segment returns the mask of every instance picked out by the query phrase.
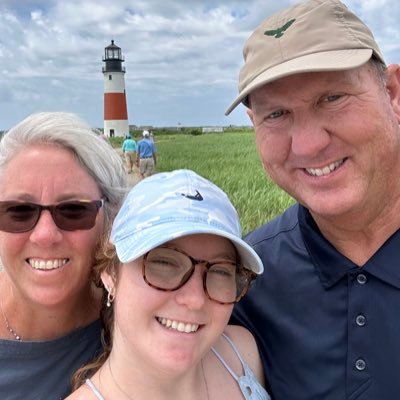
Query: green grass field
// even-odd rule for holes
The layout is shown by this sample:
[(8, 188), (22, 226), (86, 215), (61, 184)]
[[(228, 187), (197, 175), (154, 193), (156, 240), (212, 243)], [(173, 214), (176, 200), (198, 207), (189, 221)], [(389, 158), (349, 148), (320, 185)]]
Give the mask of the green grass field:
[(271, 182), (264, 172), (256, 150), (253, 130), (249, 130), (218, 133), (210, 133), (198, 135), (180, 134), (159, 135), (155, 131), (158, 163), (157, 172), (183, 168), (191, 169), (212, 181), (223, 189), (229, 196), (232, 202), (237, 209), (241, 219), (243, 234), (247, 233), (271, 219), (293, 203), (293, 199)]

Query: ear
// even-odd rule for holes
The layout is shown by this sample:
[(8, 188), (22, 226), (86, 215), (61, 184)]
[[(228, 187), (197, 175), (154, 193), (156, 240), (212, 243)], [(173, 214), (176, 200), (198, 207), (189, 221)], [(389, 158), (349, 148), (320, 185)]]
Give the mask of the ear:
[(400, 122), (400, 66), (397, 64), (390, 64), (387, 69), (387, 81), (386, 86), (392, 108), (397, 117), (399, 124)]
[(113, 293), (115, 286), (115, 278), (108, 273), (107, 271), (103, 271), (101, 274), (101, 279), (103, 283), (103, 284), (107, 290), (108, 291), (112, 291)]
[(254, 127), (254, 115), (252, 110), (251, 109), (247, 109), (247, 114), (249, 117)]

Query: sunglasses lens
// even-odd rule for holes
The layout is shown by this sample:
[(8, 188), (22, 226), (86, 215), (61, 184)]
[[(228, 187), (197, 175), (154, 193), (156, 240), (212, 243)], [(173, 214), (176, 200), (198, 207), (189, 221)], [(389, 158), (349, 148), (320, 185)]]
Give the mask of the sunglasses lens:
[(90, 202), (80, 201), (68, 201), (56, 205), (53, 210), (53, 217), (56, 224), (60, 229), (69, 231), (80, 230), (87, 230), (93, 228), (96, 222), (96, 218), (98, 211), (102, 204), (102, 201), (94, 201)]
[(96, 217), (99, 209), (103, 204), (103, 200), (97, 200), (93, 201), (68, 201), (56, 205), (44, 206), (32, 203), (23, 203), (15, 201), (0, 201), (0, 230), (5, 232), (16, 233), (26, 232), (34, 228), (40, 217), (42, 210), (46, 209), (50, 211), (54, 221), (59, 229), (70, 231), (79, 230), (88, 230), (94, 227), (96, 221)]
[(3, 202), (0, 202), (0, 230), (5, 232), (16, 233), (25, 232), (30, 230), (34, 227), (37, 222), (38, 218), (40, 214), (40, 207), (34, 204), (28, 203), (23, 203), (11, 201), (7, 201)]

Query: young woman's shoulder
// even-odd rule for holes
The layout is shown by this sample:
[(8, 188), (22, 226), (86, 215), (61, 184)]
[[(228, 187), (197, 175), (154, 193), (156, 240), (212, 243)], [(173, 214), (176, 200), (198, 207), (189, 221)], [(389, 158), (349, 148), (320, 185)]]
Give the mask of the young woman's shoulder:
[(88, 387), (84, 384), (71, 394), (65, 399), (63, 400), (95, 400), (97, 399), (95, 395), (92, 392), (89, 387)]
[[(264, 384), (264, 377), (261, 360), (257, 345), (254, 337), (249, 330), (241, 326), (233, 325), (229, 325), (225, 328), (224, 332), (232, 341), (236, 347), (242, 358), (250, 367), (261, 384)], [(221, 337), (218, 343), (218, 348), (221, 352), (222, 357), (231, 360), (235, 366), (240, 365), (241, 368), (240, 362), (237, 357), (232, 348), (225, 338)]]

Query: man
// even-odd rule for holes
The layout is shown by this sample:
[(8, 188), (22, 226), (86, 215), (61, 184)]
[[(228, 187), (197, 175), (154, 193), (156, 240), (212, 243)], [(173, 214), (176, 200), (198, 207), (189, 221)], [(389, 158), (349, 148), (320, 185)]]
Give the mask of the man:
[(143, 139), (138, 142), (137, 150), (138, 152), (138, 161), (139, 171), (143, 179), (144, 178), (153, 174), (155, 170), (156, 162), (156, 148), (154, 143), (150, 139), (149, 135), (149, 131), (145, 130), (142, 132)]
[(265, 169), (272, 179), (299, 202), (279, 217), (248, 235), (247, 239), (264, 261), (265, 273), (257, 280), (248, 297), (235, 307), (234, 322), (247, 326), (257, 338), (263, 361), (267, 383), (273, 399), (382, 400), (398, 398), (400, 391), (400, 322), (400, 178), (400, 74), (398, 65), (386, 67), (381, 53), (369, 29), (338, 0), (311, 0), (291, 7), (265, 20), (247, 41), (244, 51), (245, 62), (239, 77), (239, 96), (227, 110), (227, 114), (241, 102), (248, 107), (248, 114), (255, 128), (257, 147)]

